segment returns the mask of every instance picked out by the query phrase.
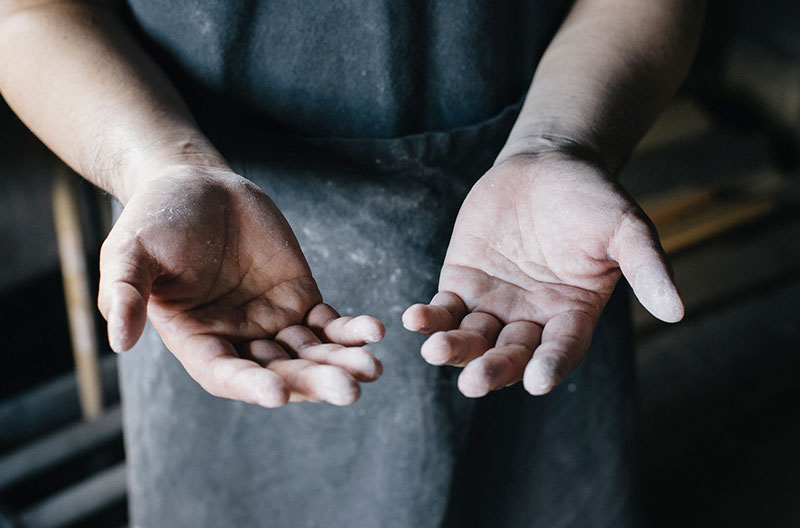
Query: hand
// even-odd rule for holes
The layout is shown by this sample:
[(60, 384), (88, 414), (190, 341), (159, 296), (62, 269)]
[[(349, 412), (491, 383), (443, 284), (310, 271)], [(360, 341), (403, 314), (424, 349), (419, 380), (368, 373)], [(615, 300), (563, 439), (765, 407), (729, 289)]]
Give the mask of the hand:
[(381, 373), (381, 363), (360, 345), (382, 339), (385, 327), (371, 316), (343, 317), (325, 304), (290, 227), (273, 202), (255, 185), (231, 172), (205, 169), (185, 169), (157, 179), (132, 196), (101, 250), (100, 310), (107, 320), (110, 345), (118, 352), (132, 348), (142, 333), (147, 315), (167, 346), (193, 378), (211, 394), (270, 407), (281, 406), (289, 400), (325, 401), (338, 405), (347, 405), (359, 398), (359, 382), (375, 380)]
[(592, 164), (565, 155), (552, 153), (535, 156), (515, 156), (495, 166), (478, 181), (466, 198), (457, 219), (440, 278), (439, 292), (428, 305), (418, 304), (408, 308), (402, 319), (407, 329), (429, 335), (420, 352), (430, 364), (463, 366), (457, 385), (465, 396), (477, 397), (522, 380), (527, 391), (535, 395), (546, 394), (581, 362), (591, 342), (593, 330), (622, 272), (642, 305), (658, 318), (672, 323), (683, 318), (683, 307), (654, 228), (641, 210), (611, 177)]

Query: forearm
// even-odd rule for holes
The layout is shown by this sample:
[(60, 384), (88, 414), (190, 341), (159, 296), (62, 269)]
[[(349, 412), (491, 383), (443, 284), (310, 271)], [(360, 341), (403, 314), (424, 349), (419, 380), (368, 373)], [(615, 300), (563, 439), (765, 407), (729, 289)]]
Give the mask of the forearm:
[(617, 170), (677, 88), (690, 67), (701, 31), (704, 1), (698, 0), (578, 0), (542, 58), (519, 117), (498, 160), (517, 154), (557, 150), (570, 151), (593, 160), (612, 172)]
[(200, 131), (183, 101), (166, 76), (130, 35), (120, 17), (112, 7), (96, 3), (5, 0), (0, 10), (0, 92), (15, 112), (44, 143), (77, 172), (125, 202), (140, 187), (166, 167), (185, 164), (225, 167), (225, 162)]

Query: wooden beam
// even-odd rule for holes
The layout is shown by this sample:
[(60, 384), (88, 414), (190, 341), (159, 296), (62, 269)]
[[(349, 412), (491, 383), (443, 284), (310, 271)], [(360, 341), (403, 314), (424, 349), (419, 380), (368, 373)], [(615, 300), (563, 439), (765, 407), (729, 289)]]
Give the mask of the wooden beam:
[(124, 499), (126, 495), (126, 469), (124, 463), (120, 463), (50, 497), (39, 503), (35, 504), (22, 512), (19, 516), (20, 523), (27, 528), (58, 528), (71, 525)]
[(95, 305), (90, 290), (79, 213), (76, 177), (63, 165), (59, 164), (54, 172), (52, 195), (54, 218), (65, 294), (66, 306), (82, 411), (84, 418), (89, 420), (98, 418), (102, 411), (102, 389), (98, 364), (98, 350), (94, 317)]
[(0, 459), (0, 490), (7, 488), (103, 445), (122, 434), (121, 410), (116, 406), (96, 420), (89, 422), (79, 422), (41, 439), (26, 445)]
[[(43, 435), (48, 434), (69, 423), (79, 419), (81, 415), (76, 378), (73, 372), (69, 372), (6, 400), (0, 402), (0, 451), (6, 451)], [(109, 355), (101, 358), (100, 363), (104, 392), (112, 402), (117, 400), (119, 391), (117, 374), (116, 355)]]

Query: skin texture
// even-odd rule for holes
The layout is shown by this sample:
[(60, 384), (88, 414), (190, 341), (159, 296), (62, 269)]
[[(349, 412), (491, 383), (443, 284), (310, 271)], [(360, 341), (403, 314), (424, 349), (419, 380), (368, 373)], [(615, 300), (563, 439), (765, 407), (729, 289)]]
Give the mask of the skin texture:
[[(360, 383), (378, 378), (381, 364), (361, 346), (383, 338), (384, 326), (371, 316), (342, 317), (324, 303), (291, 229), (267, 195), (234, 173), (198, 128), (186, 106), (165, 75), (128, 32), (111, 2), (7, 0), (0, 4), (0, 91), (13, 110), (55, 153), (80, 174), (120, 199), (126, 207), (102, 248), (99, 308), (108, 322), (109, 342), (118, 353), (128, 349), (140, 338), (147, 316), (188, 373), (213, 395), (274, 407), (291, 400), (325, 401), (343, 406), (356, 400)], [(464, 366), (458, 387), (466, 396), (478, 396), (521, 380), (532, 394), (545, 394), (582, 361), (599, 316), (621, 274), (630, 281), (638, 298), (655, 316), (667, 321), (680, 320), (684, 311), (651, 224), (614, 180), (614, 173), (679, 84), (689, 65), (699, 34), (702, 2), (693, 0), (578, 0), (540, 63), (520, 115), (494, 167), (473, 187), (459, 214), (440, 279), (439, 292), (429, 304), (411, 306), (402, 317), (407, 329), (430, 335), (420, 352), (431, 364)]]
[(430, 336), (422, 346), (422, 355), (430, 364), (463, 366), (458, 388), (467, 396), (477, 397), (521, 380), (532, 395), (546, 394), (580, 364), (590, 344), (594, 327), (620, 276), (624, 274), (642, 305), (662, 321), (679, 322), (685, 311), (656, 232), (642, 211), (615, 181), (615, 173), (673, 93), (689, 67), (699, 38), (703, 2), (620, 0), (578, 0), (540, 62), (522, 110), (493, 168), (475, 184), (460, 210), (440, 278), (438, 294), (429, 303), (411, 306), (402, 317), (406, 328)]
[(373, 317), (342, 318), (323, 300), (290, 227), (278, 209), (258, 187), (233, 173), (187, 169), (160, 179), (130, 200), (102, 248), (99, 307), (109, 323), (109, 337), (114, 350), (126, 350), (136, 343), (148, 316), (166, 344), (196, 381), (212, 394), (272, 407), (291, 401), (324, 401), (345, 406), (359, 398), (359, 382), (373, 381), (381, 374), (381, 363), (360, 345), (381, 340), (384, 326)]
[(669, 276), (668, 265), (650, 224), (636, 205), (601, 169), (561, 154), (548, 154), (534, 157), (522, 156), (510, 158), (492, 169), (476, 185), (465, 200), (457, 220), (440, 279), (440, 292), (429, 305), (416, 305), (405, 312), (403, 320), (407, 328), (431, 335), (422, 348), (423, 357), (432, 364), (466, 366), (459, 378), (459, 388), (466, 396), (477, 397), (521, 380), (531, 394), (545, 394), (580, 363), (590, 343), (594, 327), (619, 278), (621, 266), (643, 304), (661, 319), (675, 322), (683, 316), (683, 307)]
[(125, 209), (103, 245), (98, 306), (108, 322), (109, 343), (117, 353), (130, 349), (140, 338), (147, 316), (188, 373), (212, 395), (273, 407), (301, 400), (347, 405), (360, 397), (360, 383), (376, 379), (381, 373), (381, 364), (361, 346), (383, 338), (384, 324), (369, 316), (342, 317), (324, 303), (290, 227), (269, 198), (258, 188), (232, 172), (226, 162), (200, 131), (187, 108), (162, 71), (130, 36), (111, 2), (7, 1), (0, 4), (0, 92), (20, 118), (74, 170), (123, 201)]

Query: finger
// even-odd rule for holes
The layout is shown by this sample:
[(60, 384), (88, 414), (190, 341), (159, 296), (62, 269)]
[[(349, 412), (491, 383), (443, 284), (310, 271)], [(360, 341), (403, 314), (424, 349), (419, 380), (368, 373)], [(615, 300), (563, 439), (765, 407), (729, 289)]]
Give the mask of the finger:
[(467, 312), (467, 308), (462, 300), (455, 294), (448, 292), (439, 292), (433, 298), (429, 304), (416, 304), (408, 308), (402, 316), (403, 325), (406, 329), (426, 335), (431, 335), (435, 332), (456, 329)]
[(108, 323), (108, 337), (111, 348), (116, 352), (121, 352), (129, 349), (137, 342), (143, 331), (146, 322), (147, 304), (153, 282), (157, 274), (157, 267), (144, 247), (135, 240), (122, 243), (117, 242), (112, 233), (102, 247), (100, 257), (100, 276), (98, 300), (98, 307)]
[(473, 312), (464, 317), (458, 329), (438, 332), (428, 338), (421, 347), (421, 354), (428, 363), (435, 365), (446, 365), (461, 366), (482, 354), (493, 346), (502, 327), (502, 323), (492, 315), (481, 312)]
[(356, 401), (360, 394), (360, 389), (356, 380), (342, 369), (332, 366), (319, 364), (306, 359), (292, 359), (286, 351), (276, 342), (267, 340), (257, 340), (243, 345), (241, 353), (249, 357), (255, 358), (272, 372), (280, 376), (290, 391), (289, 401), (298, 401), (327, 402), (337, 405), (348, 405)]
[(275, 336), (274, 341), (295, 357), (297, 357), (299, 351), (304, 348), (314, 345), (322, 344), (320, 340), (309, 328), (299, 325), (293, 325), (287, 327), (282, 330)]
[(341, 317), (333, 308), (326, 304), (320, 303), (313, 308), (306, 317), (306, 323), (321, 339), (346, 346), (358, 346), (368, 343), (374, 343), (379, 341), (384, 337), (385, 327), (379, 320), (371, 316), (363, 315), (356, 317)]
[(298, 351), (297, 357), (318, 363), (339, 367), (347, 372), (360, 382), (368, 382), (376, 380), (382, 374), (382, 364), (378, 359), (364, 349), (355, 347), (344, 347), (334, 344), (323, 344), (319, 345), (306, 347)]
[(659, 242), (654, 228), (641, 218), (633, 217), (623, 221), (616, 233), (610, 247), (610, 256), (617, 261), (623, 274), (631, 286), (638, 300), (651, 314), (665, 322), (678, 322), (684, 317), (684, 306), (673, 280), (671, 270), (666, 256)]
[(321, 343), (318, 337), (307, 327), (296, 325), (282, 330), (275, 338), (276, 342), (298, 358), (338, 367), (343, 369), (360, 381), (372, 381), (378, 378), (382, 372), (382, 365), (377, 359), (364, 349), (356, 347), (347, 348), (334, 343)]
[(177, 351), (173, 351), (188, 373), (195, 380), (208, 392), (214, 396), (247, 402), (271, 408), (285, 404), (289, 398), (289, 388), (279, 374), (263, 367), (253, 361), (238, 357), (231, 343), (221, 338), (203, 335), (197, 335), (185, 340), (183, 349)]
[(525, 390), (534, 395), (546, 394), (576, 368), (583, 359), (591, 341), (596, 319), (585, 313), (572, 311), (557, 315), (548, 321), (544, 327), (542, 334), (541, 343), (534, 351), (533, 356), (525, 368), (523, 379)]
[(354, 378), (342, 369), (328, 365), (321, 365), (307, 360), (296, 359), (276, 362), (270, 368), (284, 378), (292, 389), (292, 401), (326, 402), (339, 406), (345, 406), (353, 403), (360, 397), (360, 386)]
[(256, 340), (245, 343), (239, 347), (239, 356), (254, 361), (263, 367), (268, 367), (274, 362), (280, 360), (287, 360), (292, 358), (286, 350), (285, 350), (276, 342), (269, 340)]
[(458, 389), (467, 397), (481, 397), (493, 390), (499, 389), (518, 382), (522, 379), (525, 368), (532, 356), (534, 348), (540, 343), (542, 332), (541, 326), (531, 322), (521, 321), (507, 324), (501, 331), (497, 339), (496, 346), (467, 364), (458, 378)]

